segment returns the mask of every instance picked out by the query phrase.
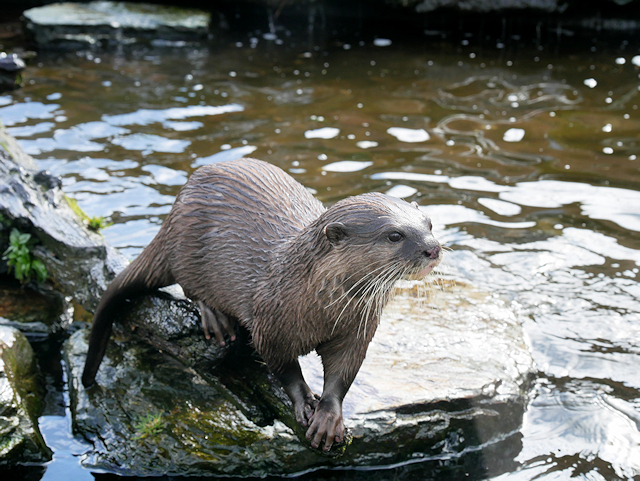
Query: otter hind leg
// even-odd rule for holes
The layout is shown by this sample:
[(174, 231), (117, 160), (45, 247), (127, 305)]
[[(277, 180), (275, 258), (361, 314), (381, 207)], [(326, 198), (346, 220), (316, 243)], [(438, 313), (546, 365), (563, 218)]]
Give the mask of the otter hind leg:
[(235, 328), (235, 323), (232, 318), (227, 317), (225, 314), (218, 310), (209, 309), (203, 302), (199, 301), (197, 303), (200, 309), (202, 326), (207, 339), (210, 339), (212, 332), (220, 346), (225, 346), (225, 334), (227, 334), (231, 341), (235, 341), (236, 337)]

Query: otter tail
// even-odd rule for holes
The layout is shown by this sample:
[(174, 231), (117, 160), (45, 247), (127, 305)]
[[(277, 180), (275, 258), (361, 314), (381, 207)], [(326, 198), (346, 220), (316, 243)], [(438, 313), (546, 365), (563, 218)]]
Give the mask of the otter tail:
[(162, 250), (163, 236), (161, 231), (135, 260), (124, 269), (113, 281), (103, 295), (95, 312), (89, 342), (88, 352), (82, 377), (82, 382), (85, 387), (91, 386), (94, 382), (97, 371), (104, 356), (111, 332), (113, 321), (127, 300), (149, 292), (155, 289), (175, 283)]

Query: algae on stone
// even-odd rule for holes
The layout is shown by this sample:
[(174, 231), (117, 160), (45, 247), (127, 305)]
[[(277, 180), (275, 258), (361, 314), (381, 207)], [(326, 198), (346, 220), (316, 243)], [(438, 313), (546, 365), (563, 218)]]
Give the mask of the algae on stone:
[[(97, 377), (97, 385), (87, 390), (82, 387), (80, 378), (86, 353), (87, 331), (78, 331), (65, 343), (64, 354), (69, 370), (69, 380), (74, 430), (92, 443), (95, 449), (82, 460), (85, 467), (105, 469), (121, 474), (141, 476), (217, 474), (221, 475), (254, 476), (262, 472), (293, 473), (313, 464), (316, 456), (301, 445), (291, 430), (280, 422), (260, 427), (243, 415), (227, 394), (204, 380), (198, 373), (143, 343), (132, 341), (111, 343)], [(139, 436), (137, 424), (150, 413), (162, 415), (162, 426), (147, 436)]]

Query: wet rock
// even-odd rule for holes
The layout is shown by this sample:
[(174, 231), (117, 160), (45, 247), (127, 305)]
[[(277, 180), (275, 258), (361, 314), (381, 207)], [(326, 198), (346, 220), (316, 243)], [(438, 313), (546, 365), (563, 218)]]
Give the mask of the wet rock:
[(64, 298), (57, 291), (49, 290), (36, 291), (25, 287), (15, 280), (4, 276), (0, 276), (0, 326), (7, 326), (16, 328), (33, 341), (41, 341), (53, 334), (61, 331), (67, 327), (71, 320), (68, 315)]
[[(94, 449), (82, 460), (84, 467), (110, 470), (123, 475), (154, 476), (165, 474), (187, 476), (214, 474), (254, 476), (264, 472), (290, 473), (317, 462), (317, 456), (301, 445), (290, 428), (278, 421), (262, 427), (245, 417), (221, 386), (211, 385), (195, 372), (169, 357), (138, 342), (111, 343), (97, 378), (98, 384), (89, 390), (82, 388), (80, 377), (86, 352), (86, 332), (79, 331), (66, 343), (64, 352), (70, 371), (70, 386), (73, 423), (79, 433), (94, 445)], [(153, 429), (150, 425), (154, 417), (157, 428)]]
[[(419, 459), (433, 459), (446, 453), (454, 454), (497, 443), (519, 428), (526, 405), (534, 367), (519, 318), (511, 306), (489, 294), (455, 282), (442, 282), (442, 288), (429, 287), (422, 283), (405, 283), (399, 286), (397, 295), (384, 310), (381, 322), (362, 367), (344, 402), (345, 423), (352, 431), (354, 440), (343, 457), (331, 465), (370, 466), (389, 465)], [(311, 355), (301, 359), (302, 368), (312, 388), (318, 392), (322, 385), (321, 363), (317, 356)]]
[[(109, 280), (126, 265), (126, 259), (114, 249), (105, 245), (101, 236), (86, 229), (81, 220), (69, 206), (62, 191), (57, 187), (49, 189), (43, 186), (44, 174), (37, 175), (31, 168), (35, 164), (15, 144), (12, 148), (0, 149), (0, 210), (7, 222), (17, 227), (24, 232), (29, 232), (37, 238), (42, 246), (33, 253), (45, 263), (52, 279), (65, 294), (73, 295), (77, 302), (89, 310), (94, 309)], [(0, 126), (0, 138), (8, 136)], [(36, 177), (42, 182), (36, 182)]]
[(100, 47), (147, 42), (163, 45), (179, 46), (207, 38), (209, 31), (210, 14), (199, 10), (139, 3), (99, 1), (87, 3), (61, 3), (28, 9), (24, 13), (25, 28), (38, 48), (67, 48)]
[(51, 459), (51, 452), (45, 444), (38, 427), (37, 418), (42, 410), (43, 404), (39, 387), (37, 366), (33, 351), (27, 340), (18, 330), (0, 325), (0, 467), (12, 466), (16, 464), (41, 463)]
[(22, 87), (22, 72), (26, 66), (24, 62), (17, 54), (8, 54), (4, 52), (0, 52), (0, 93), (4, 91), (16, 89)]
[(8, 134), (0, 121), (0, 163), (4, 162), (5, 160), (10, 162), (15, 165), (7, 167), (10, 168), (8, 169), (21, 167), (28, 170), (36, 170), (36, 166), (32, 158), (23, 151), (16, 140), (12, 136)]
[(122, 333), (128, 331), (135, 332), (137, 338), (142, 339), (159, 349), (177, 358), (185, 365), (205, 372), (209, 371), (221, 361), (229, 350), (229, 346), (221, 347), (215, 342), (208, 341), (203, 334), (199, 310), (190, 300), (186, 299), (177, 285), (160, 290), (158, 294), (141, 298), (132, 302), (132, 308), (123, 313), (123, 317), (115, 327)]
[(24, 70), (25, 64), (23, 60), (16, 54), (7, 54), (4, 52), (0, 52), (0, 71), (9, 72), (14, 72)]
[[(400, 409), (404, 406), (413, 406), (434, 401), (453, 402), (467, 398), (487, 398), (493, 401), (516, 400), (526, 397), (532, 362), (520, 322), (513, 310), (502, 300), (464, 284), (444, 280), (442, 287), (432, 289), (420, 282), (400, 284), (395, 297), (384, 310), (383, 319), (369, 348), (365, 362), (345, 404), (345, 414), (349, 415), (386, 409)], [(302, 365), (316, 376), (321, 368), (318, 358), (306, 358)]]
[[(324, 458), (303, 447), (286, 399), (276, 382), (256, 357), (243, 350), (232, 354), (229, 360), (211, 371), (193, 370), (130, 339), (111, 343), (97, 379), (99, 387), (83, 391), (80, 380), (86, 349), (86, 332), (77, 332), (64, 348), (72, 382), (71, 411), (79, 433), (95, 446), (84, 462), (86, 467), (104, 469), (128, 475), (145, 476), (170, 474), (262, 476), (272, 474), (291, 474), (321, 467), (380, 466), (459, 453), (500, 442), (518, 429), (522, 421), (533, 365), (517, 316), (503, 301), (453, 282), (443, 290), (428, 291), (421, 285), (405, 286), (387, 309), (360, 373), (345, 400), (344, 413), (354, 439), (340, 458)], [(322, 369), (316, 356), (307, 356), (302, 362), (306, 377), (315, 390), (321, 391)], [(161, 416), (161, 427), (151, 436), (141, 438), (139, 421), (149, 413)]]
[[(11, 137), (0, 126), (0, 176), (0, 213), (11, 226), (16, 226), (23, 232), (30, 232), (39, 243), (33, 254), (45, 264), (50, 277), (49, 282), (65, 296), (69, 297), (87, 311), (92, 313), (107, 285), (128, 263), (127, 259), (115, 249), (105, 243), (101, 235), (86, 228), (83, 221), (67, 202), (58, 180), (45, 172), (35, 172), (33, 160), (23, 152)], [(148, 297), (146, 303), (140, 303), (142, 311), (136, 315), (136, 308), (130, 311), (131, 325), (149, 333), (147, 340), (159, 348), (168, 350), (177, 349), (183, 354), (190, 352), (201, 352), (200, 363), (207, 362), (213, 364), (224, 356), (226, 350), (213, 343), (202, 345), (203, 341), (193, 335), (199, 324), (199, 315), (191, 302), (183, 298), (178, 303), (173, 299), (180, 296), (180, 292), (174, 289), (167, 294)], [(182, 356), (187, 363), (187, 356)]]

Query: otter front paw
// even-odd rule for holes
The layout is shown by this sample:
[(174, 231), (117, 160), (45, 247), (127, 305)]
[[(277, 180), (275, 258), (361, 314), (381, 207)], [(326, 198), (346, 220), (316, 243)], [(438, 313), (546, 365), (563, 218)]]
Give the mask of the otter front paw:
[(342, 413), (342, 407), (340, 402), (334, 399), (321, 399), (318, 404), (311, 419), (311, 424), (308, 429), (306, 435), (307, 440), (310, 440), (313, 448), (317, 448), (323, 444), (323, 451), (329, 451), (334, 442), (341, 442), (344, 440), (345, 430)]
[(225, 346), (224, 334), (228, 334), (231, 341), (236, 340), (235, 327), (235, 323), (224, 314), (221, 311), (209, 309), (205, 304), (200, 301), (197, 302), (201, 312), (201, 320), (206, 339), (211, 339), (211, 333), (213, 333), (216, 339), (221, 346)]

